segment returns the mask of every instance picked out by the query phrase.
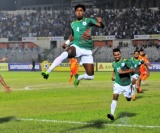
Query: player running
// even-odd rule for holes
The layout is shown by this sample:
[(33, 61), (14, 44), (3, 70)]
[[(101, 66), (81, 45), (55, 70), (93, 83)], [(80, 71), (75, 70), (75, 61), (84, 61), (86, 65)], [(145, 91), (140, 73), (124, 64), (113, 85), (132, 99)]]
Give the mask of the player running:
[[(147, 67), (146, 69), (145, 65), (141, 65), (140, 70), (140, 77), (137, 83), (138, 84), (138, 88), (137, 92), (140, 93), (142, 92), (141, 85), (141, 81), (143, 84), (145, 79), (146, 80), (150, 75), (149, 68), (147, 71)], [(145, 53), (143, 49), (141, 47), (140, 52), (139, 59), (144, 61), (146, 65), (150, 66), (150, 61), (149, 63), (148, 57)]]
[(131, 73), (131, 78), (133, 91), (132, 100), (135, 100), (135, 90), (140, 86), (137, 86), (136, 82), (137, 82), (140, 76), (140, 69), (141, 65), (145, 65), (144, 66), (147, 71), (148, 74), (148, 67), (144, 62), (144, 61), (139, 59), (139, 51), (137, 50), (134, 51), (134, 56), (131, 58), (127, 60), (130, 61), (132, 64), (135, 70), (135, 72), (133, 73)]
[(96, 20), (92, 18), (86, 18), (84, 17), (86, 8), (85, 7), (84, 5), (80, 4), (79, 4), (75, 6), (75, 15), (77, 19), (77, 20), (71, 23), (71, 25), (72, 33), (68, 39), (62, 46), (64, 48), (66, 48), (64, 52), (59, 56), (55, 59), (50, 67), (46, 72), (42, 72), (42, 77), (43, 75), (44, 79), (48, 79), (50, 72), (67, 58), (79, 57), (82, 59), (80, 59), (82, 64), (85, 69), (86, 73), (82, 75), (76, 75), (75, 77), (76, 79), (74, 83), (75, 86), (78, 86), (80, 80), (84, 79), (86, 80), (90, 80), (94, 79), (94, 65), (92, 53), (93, 45), (93, 41), (91, 37), (91, 28), (92, 26), (96, 26), (102, 28), (104, 28), (104, 26), (102, 22), (102, 19), (99, 17), (95, 18), (98, 20)]
[(114, 114), (117, 104), (118, 99), (120, 94), (123, 93), (123, 94), (126, 98), (127, 101), (131, 101), (132, 96), (132, 92), (131, 83), (130, 73), (133, 73), (134, 71), (134, 69), (131, 63), (132, 62), (130, 62), (125, 59), (121, 58), (121, 53), (120, 49), (116, 48), (114, 49), (113, 50), (113, 55), (115, 60), (112, 64), (114, 70), (113, 71), (112, 77), (112, 81), (114, 81), (113, 92), (113, 99), (111, 105), (111, 113), (107, 115), (108, 118), (112, 120), (114, 120)]
[(75, 58), (71, 58), (69, 62), (70, 68), (70, 80), (69, 82), (71, 85), (72, 81), (72, 77), (76, 75), (77, 73), (78, 75), (78, 60)]

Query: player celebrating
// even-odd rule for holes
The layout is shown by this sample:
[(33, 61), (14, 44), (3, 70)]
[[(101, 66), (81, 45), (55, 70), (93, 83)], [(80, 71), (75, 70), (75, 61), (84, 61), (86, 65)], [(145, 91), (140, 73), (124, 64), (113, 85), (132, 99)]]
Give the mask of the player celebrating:
[(135, 70), (135, 72), (133, 73), (131, 73), (131, 78), (133, 91), (132, 100), (135, 100), (135, 88), (136, 90), (139, 86), (136, 85), (136, 81), (139, 79), (140, 73), (140, 69), (141, 65), (145, 65), (144, 66), (147, 71), (148, 74), (148, 67), (144, 62), (144, 61), (139, 59), (139, 51), (136, 49), (134, 52), (134, 56), (131, 58), (127, 60), (130, 61), (132, 64)]
[[(5, 90), (7, 93), (11, 92), (9, 85), (8, 87), (4, 80), (2, 76), (0, 74), (0, 81), (2, 85), (3, 85)], [(4, 62), (7, 58), (5, 57), (1, 59), (0, 62)]]
[(114, 114), (117, 104), (118, 99), (120, 94), (123, 93), (124, 96), (126, 97), (127, 101), (131, 101), (132, 95), (131, 82), (130, 73), (134, 72), (134, 69), (131, 63), (132, 62), (130, 62), (125, 59), (121, 58), (121, 53), (120, 49), (116, 48), (114, 49), (113, 50), (113, 55), (115, 59), (115, 60), (112, 64), (113, 68), (114, 68), (112, 76), (112, 81), (114, 81), (113, 92), (113, 99), (111, 105), (111, 114), (108, 114), (107, 117), (112, 120), (114, 120)]
[(69, 62), (70, 68), (70, 80), (69, 82), (71, 85), (72, 81), (72, 77), (77, 74), (78, 74), (78, 62), (76, 58), (71, 58)]
[[(68, 39), (62, 46), (64, 48), (66, 48), (64, 52), (58, 57), (55, 59), (50, 67), (46, 72), (42, 72), (42, 77), (43, 75), (44, 79), (48, 79), (49, 73), (63, 61), (64, 59), (69, 58), (77, 57), (81, 57), (81, 63), (82, 63), (84, 68), (85, 68), (86, 73), (82, 75), (76, 75), (75, 77), (76, 79), (74, 83), (75, 86), (78, 86), (80, 80), (83, 79), (88, 80), (92, 80), (94, 77), (94, 65), (92, 53), (93, 46), (93, 42), (91, 36), (91, 28), (92, 26), (96, 26), (102, 28), (104, 28), (104, 26), (102, 22), (102, 19), (99, 17), (96, 18), (97, 20), (90, 18), (86, 18), (84, 17), (85, 13), (85, 6), (81, 4), (79, 4), (75, 6), (75, 15), (77, 19), (77, 20), (71, 23), (72, 33)], [(72, 40), (72, 44), (71, 42)]]

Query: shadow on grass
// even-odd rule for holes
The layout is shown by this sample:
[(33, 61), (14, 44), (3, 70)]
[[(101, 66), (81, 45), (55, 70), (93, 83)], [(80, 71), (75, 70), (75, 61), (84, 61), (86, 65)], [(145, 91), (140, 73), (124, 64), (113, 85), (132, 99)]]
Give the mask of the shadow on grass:
[(0, 118), (0, 123), (4, 123), (8, 122), (12, 120), (15, 120), (15, 117), (11, 116), (6, 117)]
[(115, 120), (125, 117), (133, 117), (137, 114), (133, 113), (125, 112), (121, 112), (117, 118)]
[(135, 101), (139, 99), (143, 98), (143, 96), (138, 96), (138, 95), (137, 93), (135, 100)]
[(73, 128), (69, 128), (69, 129), (61, 131), (63, 133), (64, 132), (68, 132), (78, 130), (90, 128), (102, 129), (106, 128), (106, 125), (109, 124), (114, 124), (114, 122), (118, 119), (125, 117), (134, 117), (136, 114), (135, 113), (123, 112), (119, 114), (117, 118), (113, 121), (110, 121), (106, 116), (106, 120), (98, 120), (90, 121), (86, 123), (83, 124), (85, 125), (78, 126), (78, 125)]
[(142, 92), (148, 91), (148, 89), (143, 89), (142, 87)]
[(62, 132), (67, 132), (77, 130), (88, 128), (94, 128), (101, 129), (105, 128), (105, 124), (107, 124), (107, 121), (101, 120), (96, 120), (92, 121), (87, 122), (87, 124), (82, 125), (77, 127), (77, 126), (73, 128), (67, 129), (69, 130), (61, 131)]

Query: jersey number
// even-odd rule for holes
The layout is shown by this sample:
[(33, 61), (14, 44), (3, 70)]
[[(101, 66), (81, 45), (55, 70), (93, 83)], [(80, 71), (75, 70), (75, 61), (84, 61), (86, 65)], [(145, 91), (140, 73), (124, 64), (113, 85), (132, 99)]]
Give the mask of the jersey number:
[(80, 30), (78, 26), (76, 30), (78, 33)]

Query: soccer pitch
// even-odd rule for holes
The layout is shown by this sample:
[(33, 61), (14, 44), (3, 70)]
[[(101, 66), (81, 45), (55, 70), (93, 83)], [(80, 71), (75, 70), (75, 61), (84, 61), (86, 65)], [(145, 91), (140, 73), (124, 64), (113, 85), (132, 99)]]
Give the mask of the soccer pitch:
[(159, 83), (160, 76), (160, 72), (152, 72), (147, 80), (145, 85), (142, 86), (144, 93), (136, 94), (136, 101), (127, 102), (123, 95), (120, 95), (115, 114), (115, 121), (109, 120), (106, 115), (110, 112), (110, 106), (112, 99), (112, 87), (113, 83), (111, 80), (111, 72), (95, 72), (95, 79), (91, 81), (82, 80), (78, 87), (69, 84), (69, 72), (55, 72), (51, 73), (48, 80), (43, 79), (40, 72), (1, 72), (1, 74), (8, 85), (11, 87), (12, 91), (10, 94), (6, 94), (2, 86), (1, 85), (0, 98), (0, 133), (55, 133), (82, 133), (80, 132), (88, 133), (124, 133), (128, 132), (133, 133), (137, 132), (138, 133), (144, 132), (149, 133), (156, 133), (160, 132), (160, 103), (159, 99), (160, 95), (160, 81)]

